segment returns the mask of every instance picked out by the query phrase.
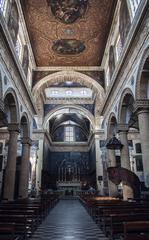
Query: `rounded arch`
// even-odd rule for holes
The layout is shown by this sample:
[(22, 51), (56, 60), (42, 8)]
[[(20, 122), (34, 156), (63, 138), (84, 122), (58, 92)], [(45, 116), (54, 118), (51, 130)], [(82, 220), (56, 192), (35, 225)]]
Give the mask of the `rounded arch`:
[(90, 122), (94, 130), (95, 125), (95, 121), (94, 117), (88, 110), (83, 108), (84, 107), (72, 105), (66, 105), (64, 106), (59, 106), (50, 111), (45, 117), (43, 125), (43, 128), (46, 129), (47, 124), (50, 119), (55, 116), (59, 114), (67, 113), (66, 112), (66, 110), (67, 108), (70, 113), (70, 109), (73, 110), (81, 115), (85, 116)]
[(53, 84), (62, 82), (71, 81), (78, 83), (83, 86), (85, 86), (93, 90), (93, 91), (96, 95), (95, 111), (96, 112), (94, 113), (99, 115), (103, 102), (105, 94), (104, 89), (97, 81), (90, 77), (82, 73), (74, 71), (61, 71), (49, 75), (43, 78), (34, 86), (33, 91), (33, 95), (35, 99), (39, 113), (41, 114), (39, 115), (43, 115), (42, 106), (41, 108), (42, 102), (40, 93), (44, 91), (44, 89), (48, 87)]
[(115, 134), (116, 134), (116, 130), (117, 120), (116, 116), (114, 112), (112, 112), (109, 117), (107, 128), (107, 138), (114, 136), (112, 135)]
[(142, 75), (144, 67), (147, 60), (148, 58), (149, 60), (149, 45), (144, 51), (140, 60), (140, 61), (136, 77), (136, 87), (135, 91), (136, 99), (138, 99), (138, 100), (144, 97), (145, 98), (143, 95), (142, 90), (143, 92), (142, 86), (143, 74)]
[(8, 88), (4, 95), (4, 105), (5, 111), (8, 117), (8, 123), (13, 123), (11, 122), (18, 123), (20, 122), (19, 105), (17, 96), (14, 89), (13, 88), (9, 88), (9, 90)]
[(100, 92), (101, 99), (104, 95), (104, 90), (102, 86), (96, 81), (92, 78), (82, 73), (81, 73), (74, 71), (59, 71), (61, 72), (54, 73), (47, 76), (43, 78), (34, 86), (33, 90), (33, 94), (36, 98), (40, 93), (42, 87), (42, 89), (46, 88), (51, 85), (55, 83), (58, 83), (67, 81), (71, 81), (82, 84), (83, 85), (88, 86), (86, 87), (93, 89), (98, 95)]
[(118, 122), (121, 123), (126, 123), (126, 118), (128, 107), (131, 107), (129, 106), (133, 107), (133, 105), (132, 101), (134, 101), (134, 95), (131, 89), (130, 88), (126, 88), (126, 90), (125, 88), (121, 96), (118, 109)]
[(30, 135), (30, 127), (29, 120), (28, 116), (26, 112), (24, 112), (21, 117), (20, 124), (21, 129), (21, 133), (22, 137), (29, 137)]

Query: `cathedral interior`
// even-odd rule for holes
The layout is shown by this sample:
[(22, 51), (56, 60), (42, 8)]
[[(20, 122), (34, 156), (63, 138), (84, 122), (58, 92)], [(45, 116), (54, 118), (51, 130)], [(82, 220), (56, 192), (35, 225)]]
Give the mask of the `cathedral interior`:
[(16, 0), (0, 0), (0, 240), (91, 240), (149, 240), (149, 0)]

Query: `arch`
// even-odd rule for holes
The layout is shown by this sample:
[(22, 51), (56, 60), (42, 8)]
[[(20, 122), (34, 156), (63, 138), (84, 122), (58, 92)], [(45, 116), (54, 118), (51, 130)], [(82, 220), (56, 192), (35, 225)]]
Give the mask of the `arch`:
[(126, 90), (125, 88), (121, 96), (118, 109), (118, 122), (121, 123), (126, 123), (126, 110), (129, 109), (125, 107), (127, 107), (127, 101), (125, 106), (124, 107), (124, 103), (126, 99), (126, 97), (128, 97), (128, 101), (129, 103), (129, 99), (131, 96), (134, 102), (135, 97), (134, 99), (134, 95), (131, 89), (130, 88), (126, 88)]
[(43, 125), (43, 128), (46, 129), (46, 127), (48, 120), (57, 115), (60, 114), (66, 113), (65, 109), (66, 111), (66, 109), (70, 109), (74, 110), (81, 115), (84, 115), (90, 122), (93, 128), (95, 127), (95, 120), (93, 115), (86, 109), (80, 106), (70, 105), (66, 105), (64, 106), (59, 106), (50, 111), (45, 117)]
[[(9, 88), (9, 90), (8, 88), (4, 95), (4, 106), (6, 114), (8, 114), (8, 123), (12, 122), (17, 123), (19, 123), (20, 122), (19, 107), (17, 96), (13, 88)], [(10, 112), (7, 112), (8, 111)]]
[(135, 91), (136, 99), (141, 99), (143, 97), (142, 94), (141, 88), (142, 86), (141, 87), (142, 75), (143, 69), (146, 61), (149, 57), (149, 44), (146, 49), (144, 51), (141, 58), (140, 59), (139, 65), (136, 78), (136, 87)]
[(105, 94), (104, 89), (97, 81), (90, 77), (82, 73), (77, 72), (73, 71), (59, 71), (61, 72), (54, 73), (47, 76), (43, 78), (34, 86), (33, 91), (33, 95), (35, 99), (36, 103), (38, 107), (38, 110), (42, 116), (43, 112), (42, 114), (41, 102), (40, 93), (46, 88), (53, 84), (61, 82), (70, 81), (72, 81), (78, 83), (87, 87), (93, 90), (96, 95), (95, 114), (99, 114), (101, 109), (102, 103), (103, 105), (103, 101)]
[(24, 112), (21, 117), (20, 124), (21, 129), (21, 133), (22, 137), (29, 137), (30, 135), (30, 127), (29, 120), (28, 116), (26, 112)]
[(109, 117), (107, 129), (107, 138), (112, 137), (113, 134), (116, 134), (115, 130), (116, 132), (117, 119), (115, 113), (112, 112)]
[(73, 71), (59, 71), (61, 72), (53, 73), (43, 78), (34, 86), (33, 90), (33, 94), (36, 98), (39, 95), (41, 87), (42, 89), (46, 88), (51, 85), (55, 83), (63, 82), (68, 81), (72, 81), (78, 83), (79, 83), (82, 85), (84, 85), (96, 92), (97, 94), (100, 93), (101, 100), (104, 95), (104, 90), (102, 86), (96, 81), (92, 78), (82, 73), (77, 72)]

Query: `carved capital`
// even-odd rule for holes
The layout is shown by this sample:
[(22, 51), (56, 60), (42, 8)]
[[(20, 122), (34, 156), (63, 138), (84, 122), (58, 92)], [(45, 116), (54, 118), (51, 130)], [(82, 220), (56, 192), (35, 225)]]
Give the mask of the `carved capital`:
[(117, 131), (118, 133), (123, 132), (128, 132), (129, 129), (128, 124), (119, 123), (117, 126)]
[(8, 125), (8, 131), (11, 132), (17, 132), (19, 135), (20, 131), (20, 127), (19, 123), (11, 123), (9, 124)]
[(134, 112), (136, 112), (138, 114), (143, 111), (145, 111), (149, 112), (149, 100), (147, 99), (139, 99), (135, 101), (134, 106)]
[(25, 145), (26, 144), (30, 146), (32, 145), (32, 140), (28, 137), (23, 137), (22, 140), (22, 144)]

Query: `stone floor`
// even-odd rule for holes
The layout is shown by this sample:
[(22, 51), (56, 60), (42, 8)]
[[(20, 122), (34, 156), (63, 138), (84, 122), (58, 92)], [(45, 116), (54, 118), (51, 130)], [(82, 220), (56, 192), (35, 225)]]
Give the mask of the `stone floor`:
[(32, 237), (31, 240), (107, 240), (107, 239), (97, 226), (84, 208), (80, 203), (78, 200), (61, 200), (56, 206), (50, 213), (48, 217), (45, 220), (39, 227)]

